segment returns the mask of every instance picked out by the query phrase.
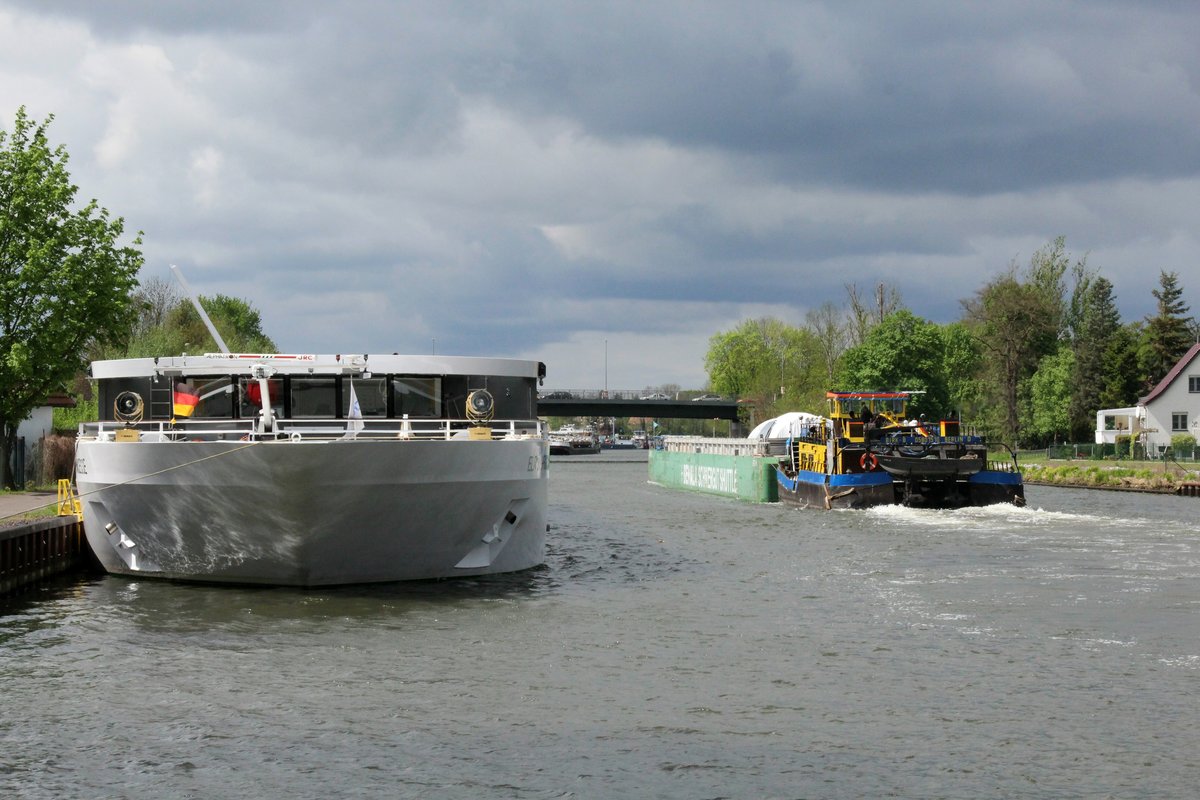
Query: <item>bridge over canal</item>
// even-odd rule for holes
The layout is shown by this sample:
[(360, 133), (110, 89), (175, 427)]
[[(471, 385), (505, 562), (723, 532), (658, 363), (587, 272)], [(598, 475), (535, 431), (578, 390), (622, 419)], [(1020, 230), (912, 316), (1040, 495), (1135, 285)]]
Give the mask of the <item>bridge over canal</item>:
[(685, 399), (681, 400), (659, 397), (642, 398), (631, 392), (552, 392), (538, 400), (538, 416), (569, 416), (669, 418), (684, 419), (726, 420), (737, 422), (738, 403), (734, 400), (722, 399)]

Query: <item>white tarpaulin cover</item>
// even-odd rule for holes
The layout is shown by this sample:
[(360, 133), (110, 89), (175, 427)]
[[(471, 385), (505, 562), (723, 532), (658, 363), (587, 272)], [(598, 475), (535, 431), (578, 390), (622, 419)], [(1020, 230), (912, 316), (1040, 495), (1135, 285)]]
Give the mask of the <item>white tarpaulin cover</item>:
[(805, 412), (788, 412), (778, 417), (766, 420), (754, 428), (748, 438), (773, 438), (784, 439), (805, 434), (811, 427), (818, 426), (825, 421), (823, 417)]

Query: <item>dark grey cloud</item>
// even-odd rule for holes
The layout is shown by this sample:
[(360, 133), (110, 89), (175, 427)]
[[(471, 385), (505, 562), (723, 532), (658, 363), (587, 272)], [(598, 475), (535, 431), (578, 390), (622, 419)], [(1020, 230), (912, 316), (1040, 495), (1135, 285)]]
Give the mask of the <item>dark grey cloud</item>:
[(159, 2), (155, 0), (105, 0), (99, 3), (88, 0), (55, 0), (51, 3), (34, 0), (6, 0), (5, 5), (52, 17), (82, 20), (105, 37), (126, 38), (150, 32), (190, 35), (208, 33), (251, 33), (282, 30), (293, 28), (327, 5), (317, 0), (257, 0), (251, 3), (240, 0), (205, 0), (201, 2)]
[[(1200, 71), (1200, 52), (1194, 46), (1200, 30), (1194, 9), (1185, 5), (1042, 3), (991, 4), (869, 3), (838, 10), (813, 4), (690, 5), (683, 9), (655, 4), (611, 14), (608, 8), (554, 17), (521, 37), (521, 53), (494, 73), (502, 78), (479, 88), (506, 96), (535, 112), (567, 115), (605, 136), (656, 137), (683, 144), (751, 154), (785, 181), (825, 181), (909, 191), (943, 190), (975, 193), (1126, 176), (1194, 174), (1200, 166), (1195, 87)], [(697, 7), (714, 13), (687, 14)]]
[(611, 339), (654, 366), (701, 381), (706, 337), (748, 314), (775, 314), (799, 323), (807, 309), (844, 298), (846, 283), (897, 285), (914, 311), (942, 323), (959, 316), (959, 300), (1058, 235), (1113, 281), (1127, 317), (1142, 316), (1152, 305), (1146, 275), (1194, 267), (1200, 218), (1200, 10), (1188, 3), (895, 2), (417, 3), (355, 2), (172, 3), (0, 0), (0, 15), (17, 30), (0, 51), (0, 102), (55, 112), (81, 186), (147, 234), (147, 259), (161, 271), (178, 262), (202, 290), (253, 295), (279, 343), (291, 349), (344, 349), (421, 350), (435, 338), (443, 352), (557, 353)]

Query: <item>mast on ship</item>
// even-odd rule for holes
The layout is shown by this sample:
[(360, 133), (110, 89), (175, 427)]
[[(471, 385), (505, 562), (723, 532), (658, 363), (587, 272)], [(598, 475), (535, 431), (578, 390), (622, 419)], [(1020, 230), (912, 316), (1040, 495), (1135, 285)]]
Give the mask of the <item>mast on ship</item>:
[[(252, 365), (251, 372), (252, 378), (258, 382), (260, 393), (260, 400), (262, 411), (257, 424), (257, 432), (261, 434), (274, 431), (274, 419), (269, 390), (269, 379), (276, 370), (264, 363)], [(230, 349), (218, 332), (199, 300), (199, 296), (194, 292), (181, 271), (176, 265), (172, 264), (170, 268), (188, 296), (206, 327), (223, 355), (230, 355)]]

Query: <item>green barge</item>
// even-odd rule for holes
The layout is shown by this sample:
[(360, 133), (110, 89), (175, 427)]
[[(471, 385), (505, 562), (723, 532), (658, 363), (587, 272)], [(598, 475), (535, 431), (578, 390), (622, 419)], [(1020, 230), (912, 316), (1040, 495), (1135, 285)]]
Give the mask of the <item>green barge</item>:
[(784, 452), (782, 443), (763, 440), (672, 436), (663, 438), (660, 444), (649, 451), (649, 481), (668, 488), (681, 489), (733, 498), (753, 502), (777, 502), (779, 498), (776, 468)]

